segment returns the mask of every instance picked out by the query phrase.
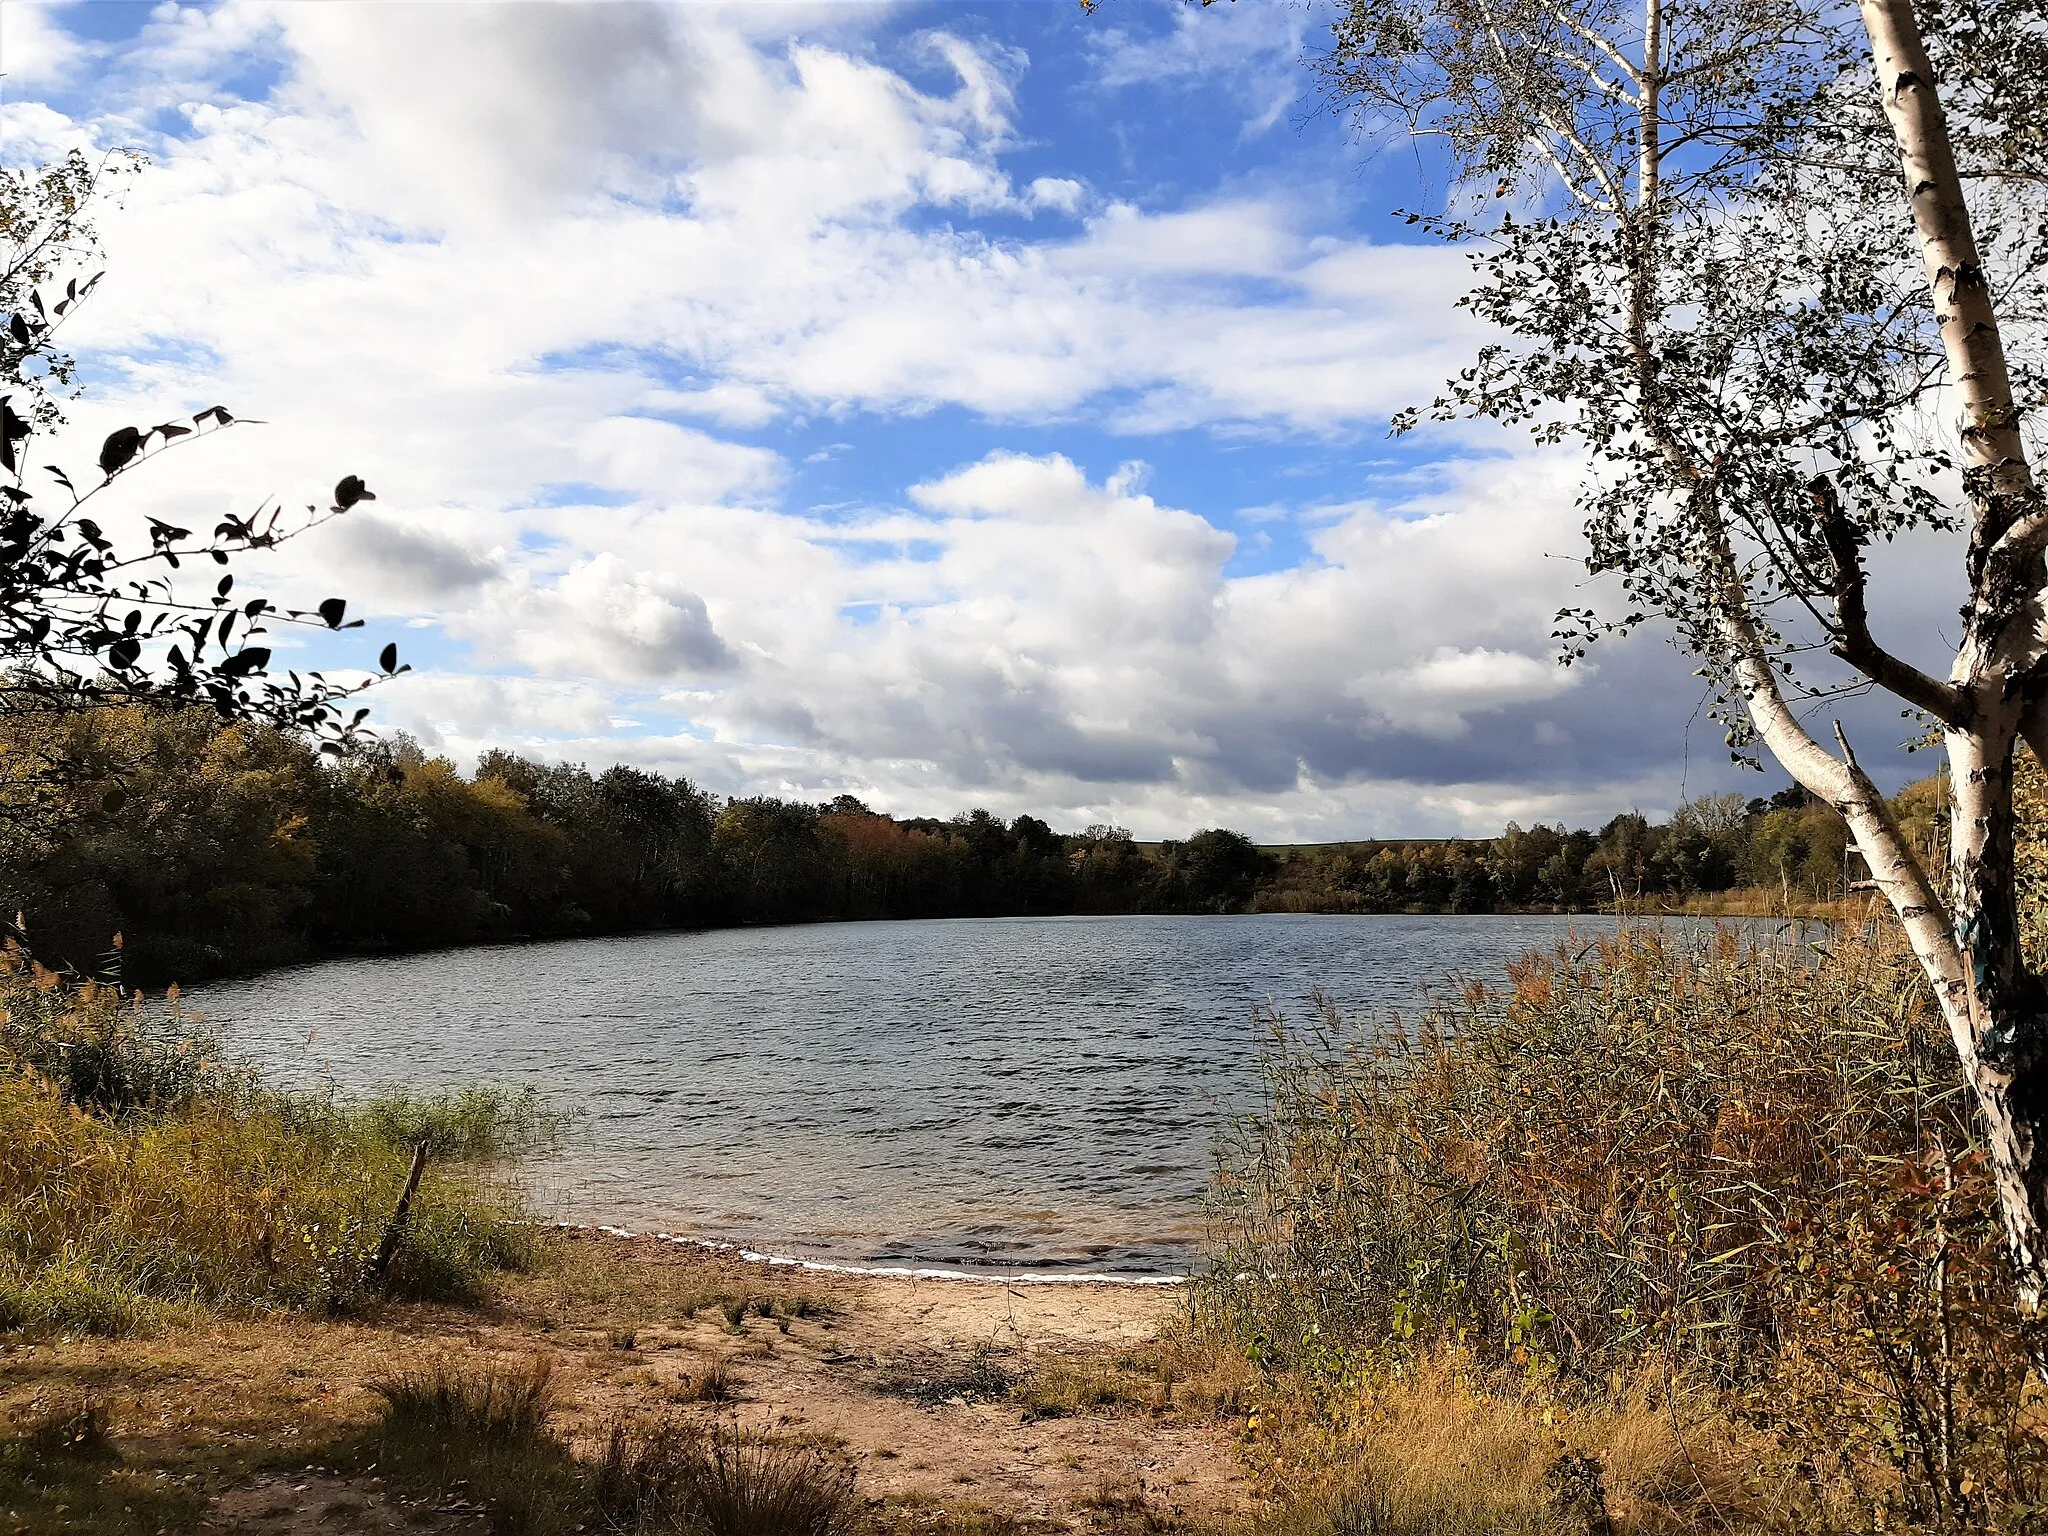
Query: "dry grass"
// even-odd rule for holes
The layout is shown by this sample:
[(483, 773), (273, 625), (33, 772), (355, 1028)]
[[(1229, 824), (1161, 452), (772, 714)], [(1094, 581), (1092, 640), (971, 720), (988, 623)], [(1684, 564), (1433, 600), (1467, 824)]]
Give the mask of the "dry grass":
[(1164, 1533), (1186, 1531), (1189, 1527), (1183, 1513), (1160, 1499), (1137, 1478), (1128, 1474), (1102, 1480), (1077, 1506), (1091, 1529), (1119, 1536), (1160, 1536)]
[[(0, 1325), (120, 1332), (161, 1313), (164, 1305), (337, 1307), (349, 1303), (364, 1288), (365, 1268), (406, 1178), (405, 1154), (346, 1121), (263, 1102), (239, 1107), (201, 1102), (146, 1120), (112, 1120), (76, 1111), (45, 1083), (0, 1080), (0, 1140), (10, 1147), (0, 1178)], [(525, 1263), (528, 1249), (511, 1200), (471, 1179), (433, 1175), (424, 1183), (389, 1278), (392, 1292), (416, 1297), (471, 1294), (480, 1275)]]
[(1239, 1339), (1189, 1316), (1169, 1319), (1153, 1339), (1141, 1346), (1113, 1352), (1043, 1358), (1011, 1390), (1009, 1396), (1029, 1420), (1098, 1414), (1150, 1416), (1197, 1424), (1240, 1417), (1255, 1398), (1262, 1380)]
[[(167, 1003), (150, 1005), (108, 987), (63, 981), (8, 950), (0, 953), (0, 1192), (0, 1329), (124, 1333), (192, 1314), (193, 1308), (342, 1308), (365, 1296), (368, 1264), (406, 1178), (412, 1143), (393, 1137), (418, 1136), (459, 1155), (481, 1155), (539, 1134), (547, 1119), (531, 1098), (479, 1092), (446, 1100), (392, 1100), (367, 1108), (272, 1092), (216, 1063), (210, 1040)], [(431, 1164), (382, 1290), (402, 1297), (474, 1296), (485, 1275), (529, 1262), (531, 1246), (514, 1196), (473, 1165)]]
[(1653, 1393), (1618, 1392), (1599, 1402), (1568, 1405), (1475, 1370), (1469, 1361), (1437, 1355), (1338, 1394), (1304, 1395), (1283, 1382), (1247, 1420), (1246, 1453), (1282, 1514), (1271, 1523), (1284, 1528), (1441, 1536), (1554, 1536), (1562, 1529), (1585, 1531), (1589, 1522), (1572, 1520), (1599, 1509), (1622, 1531), (1690, 1529), (1712, 1527), (1735, 1482), (1717, 1460), (1702, 1469), (1690, 1441), (1725, 1444), (1725, 1428), (1704, 1398), (1688, 1400), (1677, 1415)]
[(480, 1506), (495, 1536), (552, 1536), (581, 1529), (587, 1521), (584, 1470), (549, 1427), (554, 1404), (549, 1362), (538, 1358), (524, 1364), (473, 1364), (446, 1358), (426, 1368), (371, 1383), (386, 1406), (374, 1440), (374, 1462), (391, 1478), (442, 1497), (459, 1489), (466, 1501)]
[(719, 1357), (700, 1369), (687, 1374), (667, 1391), (668, 1400), (675, 1403), (722, 1403), (731, 1401), (739, 1395), (739, 1380), (728, 1359)]
[(63, 1528), (89, 1535), (187, 1528), (198, 1516), (199, 1500), (182, 1487), (137, 1474), (123, 1464), (108, 1435), (108, 1415), (101, 1399), (70, 1394), (31, 1399), (0, 1435), (0, 1512), (9, 1531), (33, 1532)]
[(1723, 891), (1651, 896), (1639, 903), (1631, 902), (1627, 911), (1632, 915), (1671, 914), (1753, 918), (1814, 919), (1862, 924), (1878, 916), (1880, 898), (1865, 893), (1824, 899), (1784, 888), (1759, 886), (1735, 888)]
[(689, 1532), (694, 1536), (849, 1536), (864, 1510), (854, 1491), (854, 1473), (823, 1447), (747, 1434), (728, 1424), (610, 1421), (594, 1454), (580, 1458), (552, 1425), (555, 1399), (548, 1362), (479, 1366), (451, 1358), (374, 1385), (386, 1408), (371, 1442), (376, 1464), (403, 1484), (444, 1496), (457, 1490), (499, 1536), (543, 1536), (596, 1528), (623, 1533)]
[(460, 1438), (527, 1440), (544, 1432), (553, 1404), (551, 1386), (552, 1364), (543, 1356), (520, 1368), (466, 1367), (446, 1358), (425, 1369), (372, 1380), (370, 1387), (384, 1402), (384, 1426), (387, 1436), (441, 1440)]
[(2033, 1516), (2048, 1496), (2048, 1428), (2021, 1349), (2011, 1282), (1956, 1066), (1910, 956), (1870, 933), (1807, 949), (1644, 931), (1520, 962), (1506, 991), (1477, 988), (1404, 1030), (1358, 1029), (1330, 1015), (1277, 1037), (1270, 1113), (1251, 1122), (1228, 1178), (1217, 1270), (1196, 1295), (1204, 1323), (1256, 1359), (1265, 1378), (1259, 1413), (1247, 1418), (1252, 1463), (1313, 1518), (1390, 1531), (1538, 1530), (1575, 1476), (1559, 1457), (1591, 1455), (1619, 1530), (2003, 1528)]
[(727, 1426), (700, 1427), (663, 1424), (646, 1431), (615, 1421), (594, 1472), (596, 1499), (612, 1521), (630, 1521), (635, 1530), (690, 1532), (700, 1536), (849, 1536), (862, 1522), (864, 1507), (856, 1495), (854, 1472), (819, 1448), (745, 1435)]
[(635, 1266), (628, 1272), (580, 1242), (538, 1234), (540, 1262), (526, 1296), (548, 1326), (626, 1332), (660, 1326), (683, 1329), (706, 1313), (716, 1313), (730, 1333), (742, 1335), (764, 1326), (784, 1333), (792, 1320), (805, 1320), (830, 1328), (835, 1308), (808, 1288), (801, 1274), (785, 1275), (745, 1264), (707, 1270), (703, 1265)]

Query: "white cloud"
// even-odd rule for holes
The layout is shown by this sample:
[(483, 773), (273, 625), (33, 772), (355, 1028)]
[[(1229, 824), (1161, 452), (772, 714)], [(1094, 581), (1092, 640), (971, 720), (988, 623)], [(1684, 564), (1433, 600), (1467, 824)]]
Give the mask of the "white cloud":
[(666, 681), (729, 669), (735, 659), (710, 619), (704, 600), (669, 573), (633, 570), (619, 554), (607, 552), (579, 560), (550, 584), (537, 585), (523, 574), (508, 587), (487, 593), (486, 606), (450, 620), (447, 628), (459, 637), (479, 639), (492, 661), (519, 663), (547, 676), (582, 675), (633, 681)]
[(90, 61), (94, 50), (60, 25), (59, 7), (33, 3), (15, 3), (0, 6), (0, 78), (4, 78), (6, 96), (17, 97), (29, 90), (42, 89), (65, 82)]
[(1313, 6), (1249, 4), (1172, 6), (1167, 31), (1134, 32), (1105, 22), (1097, 34), (1096, 65), (1098, 81), (1108, 89), (1184, 89), (1198, 82), (1223, 81), (1247, 108), (1242, 132), (1249, 137), (1268, 131), (1302, 103), (1305, 93), (1300, 64), (1322, 22)]
[(1047, 209), (1071, 215), (1079, 211), (1087, 198), (1087, 189), (1081, 182), (1072, 178), (1041, 176), (1033, 180), (1026, 189), (1025, 201), (1034, 209)]
[[(279, 555), (262, 578), (300, 603), (341, 588), (373, 623), (425, 617), (472, 656), (477, 676), (437, 663), (380, 694), (379, 714), (458, 754), (492, 744), (679, 768), (723, 789), (853, 790), (896, 810), (994, 806), (1175, 833), (1204, 818), (1271, 832), (1476, 829), (1637, 782), (1653, 756), (1548, 658), (1551, 616), (1570, 589), (1572, 466), (1544, 454), (1453, 464), (1410, 498), (1327, 509), (1312, 523), (1282, 497), (1260, 512), (1260, 537), (1306, 538), (1304, 557), (1247, 575), (1232, 535), (1146, 493), (1140, 465), (1094, 479), (1068, 456), (995, 452), (956, 469), (909, 468), (887, 503), (812, 515), (789, 503), (796, 465), (746, 435), (829, 414), (858, 452), (866, 422), (950, 406), (990, 420), (1339, 438), (1369, 426), (1461, 363), (1471, 335), (1449, 304), (1465, 273), (1448, 253), (1330, 234), (1312, 209), (1272, 188), (1106, 203), (1080, 171), (1012, 182), (1024, 58), (941, 30), (901, 44), (922, 86), (856, 35), (866, 12), (686, 7), (233, 4), (159, 10), (137, 46), (103, 69), (95, 115), (68, 125), (50, 106), (14, 102), (4, 118), (50, 144), (131, 134), (171, 107), (189, 124), (107, 224), (110, 275), (69, 338), (114, 383), (80, 404), (74, 459), (115, 424), (220, 402), (269, 420), (148, 468), (152, 506), (195, 523), (266, 493), (314, 503), (343, 471), (365, 475), (382, 499)], [(243, 101), (221, 84), (253, 57), (278, 66), (277, 88)], [(1177, 21), (1173, 54), (1192, 75), (1224, 61)]]

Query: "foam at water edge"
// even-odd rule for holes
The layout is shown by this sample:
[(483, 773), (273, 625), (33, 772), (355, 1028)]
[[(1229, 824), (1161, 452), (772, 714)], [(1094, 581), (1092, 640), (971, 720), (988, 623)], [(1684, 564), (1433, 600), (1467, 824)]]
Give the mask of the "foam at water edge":
[(769, 1254), (740, 1248), (732, 1244), (659, 1232), (646, 1235), (615, 1226), (557, 1221), (551, 1224), (558, 1231), (592, 1231), (616, 1238), (636, 1240), (644, 1236), (658, 1242), (727, 1254), (746, 1262), (811, 1271), (873, 1277), (948, 1280), (1011, 1285), (1102, 1284), (1136, 1286), (1173, 1286), (1187, 1284), (1186, 1276), (1139, 1276), (1093, 1273), (1066, 1273), (996, 1274), (950, 1269), (860, 1265)]

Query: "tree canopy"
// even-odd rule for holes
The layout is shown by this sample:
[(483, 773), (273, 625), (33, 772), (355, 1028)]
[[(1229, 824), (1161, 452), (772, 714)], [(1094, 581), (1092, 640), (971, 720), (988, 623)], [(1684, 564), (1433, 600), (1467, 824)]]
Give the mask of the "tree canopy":
[[(385, 645), (374, 667), (349, 680), (276, 668), (265, 635), (278, 624), (338, 630), (357, 628), (340, 596), (297, 611), (235, 588), (239, 558), (271, 549), (375, 497), (358, 475), (335, 483), (327, 506), (292, 513), (272, 499), (245, 513), (226, 511), (209, 530), (194, 531), (143, 511), (132, 536), (112, 531), (137, 515), (120, 505), (133, 477), (165, 452), (182, 451), (239, 425), (227, 407), (215, 405), (149, 425), (120, 426), (103, 440), (90, 471), (43, 462), (43, 440), (63, 427), (63, 402), (76, 388), (76, 362), (61, 346), (62, 329), (99, 282), (93, 208), (110, 180), (134, 166), (73, 155), (35, 168), (0, 168), (0, 447), (0, 715), (58, 713), (107, 704), (204, 705), (222, 719), (258, 721), (310, 734), (337, 752), (359, 733), (368, 709), (344, 705), (378, 678), (401, 671), (395, 645)], [(10, 817), (52, 814), (74, 765), (52, 756), (5, 778)]]

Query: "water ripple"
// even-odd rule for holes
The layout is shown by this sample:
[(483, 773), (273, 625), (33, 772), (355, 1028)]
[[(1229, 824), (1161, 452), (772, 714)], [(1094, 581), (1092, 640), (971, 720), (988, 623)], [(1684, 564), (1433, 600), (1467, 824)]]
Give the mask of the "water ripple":
[(344, 1088), (530, 1082), (581, 1114), (585, 1131), (547, 1176), (546, 1197), (566, 1216), (851, 1263), (998, 1264), (1007, 1269), (1176, 1273), (1192, 1266), (1215, 1130), (1257, 1098), (1255, 1005), (1301, 1011), (1316, 987), (1349, 1012), (1406, 1008), (1453, 974), (1495, 975), (1504, 961), (1601, 919), (1259, 916), (1232, 918), (1129, 917), (848, 924), (659, 935), (336, 961), (198, 989), (193, 999), (241, 1056), (286, 1079), (330, 1078)]

